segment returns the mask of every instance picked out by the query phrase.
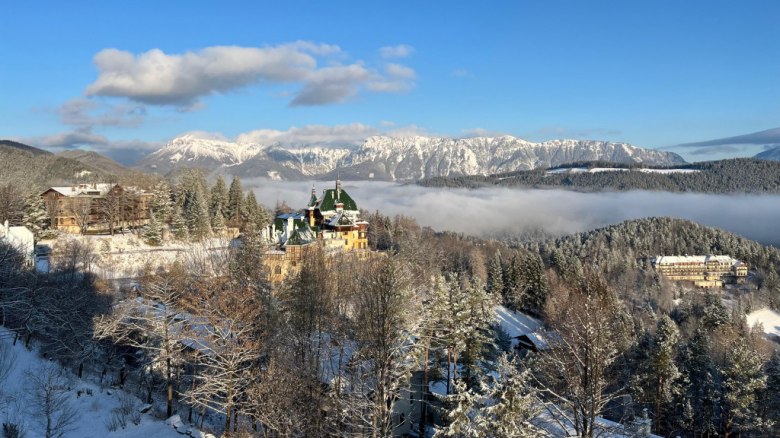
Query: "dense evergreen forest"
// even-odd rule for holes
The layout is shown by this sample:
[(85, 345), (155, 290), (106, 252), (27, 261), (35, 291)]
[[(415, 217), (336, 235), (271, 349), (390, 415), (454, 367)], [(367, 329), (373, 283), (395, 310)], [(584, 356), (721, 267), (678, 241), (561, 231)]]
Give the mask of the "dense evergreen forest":
[[(79, 374), (90, 374), (159, 405), (165, 415), (175, 414), (226, 436), (328, 436), (389, 437), (403, 433), (456, 437), (598, 436), (605, 432), (603, 418), (630, 426), (647, 411), (654, 433), (663, 436), (774, 436), (780, 432), (780, 359), (777, 343), (746, 324), (745, 313), (766, 306), (777, 309), (780, 302), (780, 250), (682, 219), (646, 218), (564, 237), (507, 241), (489, 240), (421, 227), (412, 218), (365, 211), (371, 257), (313, 251), (302, 260), (300, 271), (281, 284), (270, 284), (264, 266), (265, 248), (256, 231), (270, 220), (270, 212), (244, 191), (238, 178), (227, 184), (220, 178), (210, 188), (201, 172), (185, 172), (178, 181), (155, 185), (152, 220), (143, 237), (151, 246), (169, 238), (193, 248), (168, 267), (149, 265), (135, 280), (135, 287), (118, 289), (84, 270), (98, 256), (97, 249), (78, 239), (52, 253), (52, 273), (38, 275), (24, 268), (12, 247), (0, 247), (0, 323), (14, 332), (17, 342), (40, 345), (42, 353)], [(665, 280), (652, 269), (647, 258), (662, 254), (711, 254), (730, 254), (752, 265), (747, 286), (705, 292)], [(538, 318), (544, 333), (552, 333), (549, 350), (514, 350), (509, 334), (496, 322), (494, 310), (498, 305)], [(236, 244), (202, 251), (198, 245), (228, 225), (242, 230)], [(22, 223), (46, 223), (29, 204)]]
[(419, 184), (428, 187), (475, 188), (489, 186), (528, 188), (559, 188), (582, 191), (603, 191), (652, 190), (676, 192), (729, 193), (780, 193), (780, 162), (745, 158), (739, 158), (678, 166), (674, 168), (696, 170), (689, 173), (662, 173), (642, 172), (637, 170), (645, 168), (640, 165), (624, 165), (600, 162), (575, 163), (556, 169), (573, 168), (619, 168), (625, 171), (567, 173), (569, 172), (548, 173), (549, 169), (540, 169), (483, 176), (436, 177), (420, 181)]

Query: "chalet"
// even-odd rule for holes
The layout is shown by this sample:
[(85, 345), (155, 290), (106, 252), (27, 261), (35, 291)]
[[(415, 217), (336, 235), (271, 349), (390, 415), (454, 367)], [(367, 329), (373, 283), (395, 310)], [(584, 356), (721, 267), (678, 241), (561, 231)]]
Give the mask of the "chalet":
[(140, 227), (148, 224), (150, 207), (153, 195), (133, 187), (124, 188), (118, 184), (106, 183), (95, 183), (51, 187), (41, 194), (49, 214), (52, 229), (70, 233), (105, 232), (112, 232), (119, 229)]

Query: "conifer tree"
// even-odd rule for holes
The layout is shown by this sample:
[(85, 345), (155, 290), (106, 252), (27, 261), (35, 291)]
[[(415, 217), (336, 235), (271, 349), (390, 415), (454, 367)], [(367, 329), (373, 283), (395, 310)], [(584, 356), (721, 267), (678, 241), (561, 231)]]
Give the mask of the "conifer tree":
[(264, 229), (270, 222), (270, 216), (264, 207), (257, 202), (254, 192), (250, 190), (246, 197), (244, 210), (247, 216), (246, 218), (246, 222), (252, 222), (256, 230)]
[(723, 371), (723, 395), (725, 415), (724, 437), (736, 432), (740, 434), (744, 432), (748, 433), (760, 422), (756, 410), (756, 394), (766, 389), (766, 377), (763, 372), (763, 360), (749, 340), (743, 339), (737, 339), (732, 342), (731, 347), (727, 353), (725, 367)]
[(227, 204), (225, 208), (225, 216), (230, 226), (241, 228), (240, 227), (242, 219), (245, 215), (243, 211), (244, 205), (244, 196), (243, 191), (239, 177), (234, 177), (230, 185), (228, 196)]
[(687, 413), (690, 417), (687, 421), (690, 425), (692, 436), (717, 435), (716, 411), (720, 403), (718, 388), (719, 382), (719, 374), (712, 357), (712, 347), (710, 338), (706, 331), (700, 327), (695, 331), (693, 336), (688, 343), (682, 363), (686, 384), (685, 395), (682, 401), (691, 405)]
[(219, 175), (211, 192), (209, 208), (210, 218), (214, 219), (219, 212), (224, 219), (227, 215), (228, 195), (226, 184), (222, 176)]
[(172, 209), (171, 224), (171, 230), (175, 238), (181, 240), (187, 240), (189, 235), (187, 223), (182, 214), (181, 209), (178, 205), (174, 205)]
[(521, 269), (521, 281), (523, 292), (525, 299), (524, 307), (529, 310), (537, 314), (541, 314), (546, 302), (548, 293), (548, 288), (544, 265), (539, 254), (530, 254), (524, 258), (523, 265)]
[(149, 223), (146, 228), (144, 235), (145, 241), (150, 245), (155, 246), (159, 246), (162, 242), (162, 228), (161, 224), (156, 215), (153, 214), (150, 219)]
[(218, 209), (212, 218), (211, 223), (212, 230), (216, 233), (220, 233), (224, 231), (226, 227), (226, 223), (224, 218), (221, 212)]
[(487, 292), (495, 296), (502, 296), (504, 289), (502, 260), (499, 252), (496, 253), (489, 266), (486, 286)]
[(36, 238), (44, 237), (45, 231), (48, 226), (49, 218), (45, 204), (42, 198), (37, 193), (31, 193), (26, 200), (23, 218), (23, 224), (32, 231)]
[(160, 182), (153, 188), (153, 196), (151, 204), (152, 213), (161, 224), (170, 222), (173, 209), (171, 202), (171, 190), (169, 185), (164, 182)]
[(207, 204), (203, 194), (202, 190), (196, 190), (187, 194), (184, 205), (184, 215), (188, 226), (190, 237), (200, 240), (206, 237), (211, 233), (209, 216)]
[(769, 436), (777, 436), (780, 431), (780, 352), (775, 351), (765, 366), (766, 382), (766, 386), (761, 395), (761, 422), (764, 427), (764, 435)]
[(675, 362), (679, 339), (679, 331), (675, 323), (665, 314), (658, 322), (656, 331), (651, 348), (650, 361), (651, 372), (655, 385), (654, 405), (655, 413), (655, 422), (656, 434), (661, 426), (662, 412), (663, 405), (671, 399), (671, 387), (679, 373)]

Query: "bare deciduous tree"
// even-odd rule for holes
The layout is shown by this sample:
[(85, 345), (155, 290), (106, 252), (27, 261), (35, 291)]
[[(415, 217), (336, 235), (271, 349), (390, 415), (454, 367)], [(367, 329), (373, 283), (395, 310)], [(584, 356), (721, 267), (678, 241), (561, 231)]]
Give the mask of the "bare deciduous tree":
[(550, 324), (557, 334), (551, 341), (551, 348), (539, 354), (535, 378), (543, 397), (552, 403), (546, 403), (550, 416), (566, 431), (572, 425), (579, 437), (595, 437), (596, 419), (609, 403), (621, 396), (624, 388), (615, 379), (614, 368), (631, 340), (632, 327), (624, 306), (601, 278), (594, 274), (588, 274), (578, 287), (560, 287), (548, 302), (546, 312)]
[(67, 382), (62, 368), (54, 364), (48, 364), (35, 371), (26, 373), (30, 384), (30, 398), (29, 403), (30, 413), (39, 422), (39, 426), (45, 438), (60, 438), (72, 429), (78, 419), (77, 411), (71, 405), (69, 399), (71, 395), (67, 389)]

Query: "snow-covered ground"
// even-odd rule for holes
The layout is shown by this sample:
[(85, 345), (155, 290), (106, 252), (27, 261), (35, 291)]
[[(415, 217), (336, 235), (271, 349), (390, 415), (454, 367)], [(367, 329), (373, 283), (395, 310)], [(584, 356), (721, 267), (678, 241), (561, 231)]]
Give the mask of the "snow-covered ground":
[[(622, 168), (588, 168), (583, 167), (579, 168), (562, 168), (549, 170), (544, 173), (548, 174), (575, 173), (596, 173), (609, 172), (632, 171), (632, 169)], [(684, 173), (693, 173), (700, 171), (697, 169), (679, 169), (675, 168), (667, 169), (649, 169), (643, 168), (634, 170), (644, 173), (657, 173), (661, 174)]]
[[(72, 408), (76, 416), (71, 426), (62, 438), (95, 438), (106, 437), (129, 438), (180, 438), (188, 431), (191, 436), (204, 438), (210, 436), (183, 424), (179, 427), (181, 434), (163, 420), (154, 417), (155, 409), (150, 409), (148, 413), (139, 413), (143, 405), (139, 399), (128, 393), (119, 389), (102, 386), (87, 377), (79, 379), (73, 374), (54, 363), (40, 357), (36, 351), (28, 351), (20, 340), (16, 346), (12, 345), (13, 333), (0, 326), (0, 353), (4, 356), (0, 359), (0, 365), (10, 357), (11, 366), (6, 378), (0, 382), (0, 422), (18, 424), (28, 437), (43, 437), (44, 417), (34, 408), (35, 400), (33, 394), (34, 380), (47, 375), (47, 369), (53, 370), (56, 377), (57, 391), (62, 397), (63, 402)], [(116, 427), (114, 431), (109, 430), (113, 418), (122, 417), (119, 412), (121, 406), (125, 407), (125, 428), (118, 425), (119, 421), (115, 420)], [(0, 379), (5, 374), (0, 366)], [(139, 424), (134, 424), (133, 420), (137, 420)]]
[(747, 324), (752, 327), (757, 324), (762, 324), (764, 333), (771, 336), (776, 336), (780, 337), (780, 313), (774, 311), (767, 308), (764, 308), (750, 313), (747, 316)]
[[(58, 249), (72, 241), (91, 245), (95, 255), (91, 270), (95, 274), (104, 279), (132, 278), (138, 276), (139, 272), (146, 268), (156, 269), (167, 266), (175, 262), (185, 263), (201, 262), (219, 256), (218, 252), (227, 248), (230, 244), (230, 239), (224, 238), (211, 238), (199, 243), (191, 243), (176, 241), (166, 241), (160, 246), (150, 246), (145, 243), (142, 237), (131, 234), (118, 234), (113, 236), (105, 235), (63, 235), (56, 239), (42, 242), (50, 246), (52, 253), (56, 253)], [(50, 263), (46, 260), (39, 262), (40, 268), (48, 268)], [(57, 267), (51, 264), (52, 269)]]
[(512, 346), (517, 346), (517, 337), (535, 332), (542, 327), (542, 323), (538, 320), (532, 317), (520, 312), (513, 311), (500, 305), (493, 308), (496, 316), (496, 321), (500, 326), (512, 339)]

